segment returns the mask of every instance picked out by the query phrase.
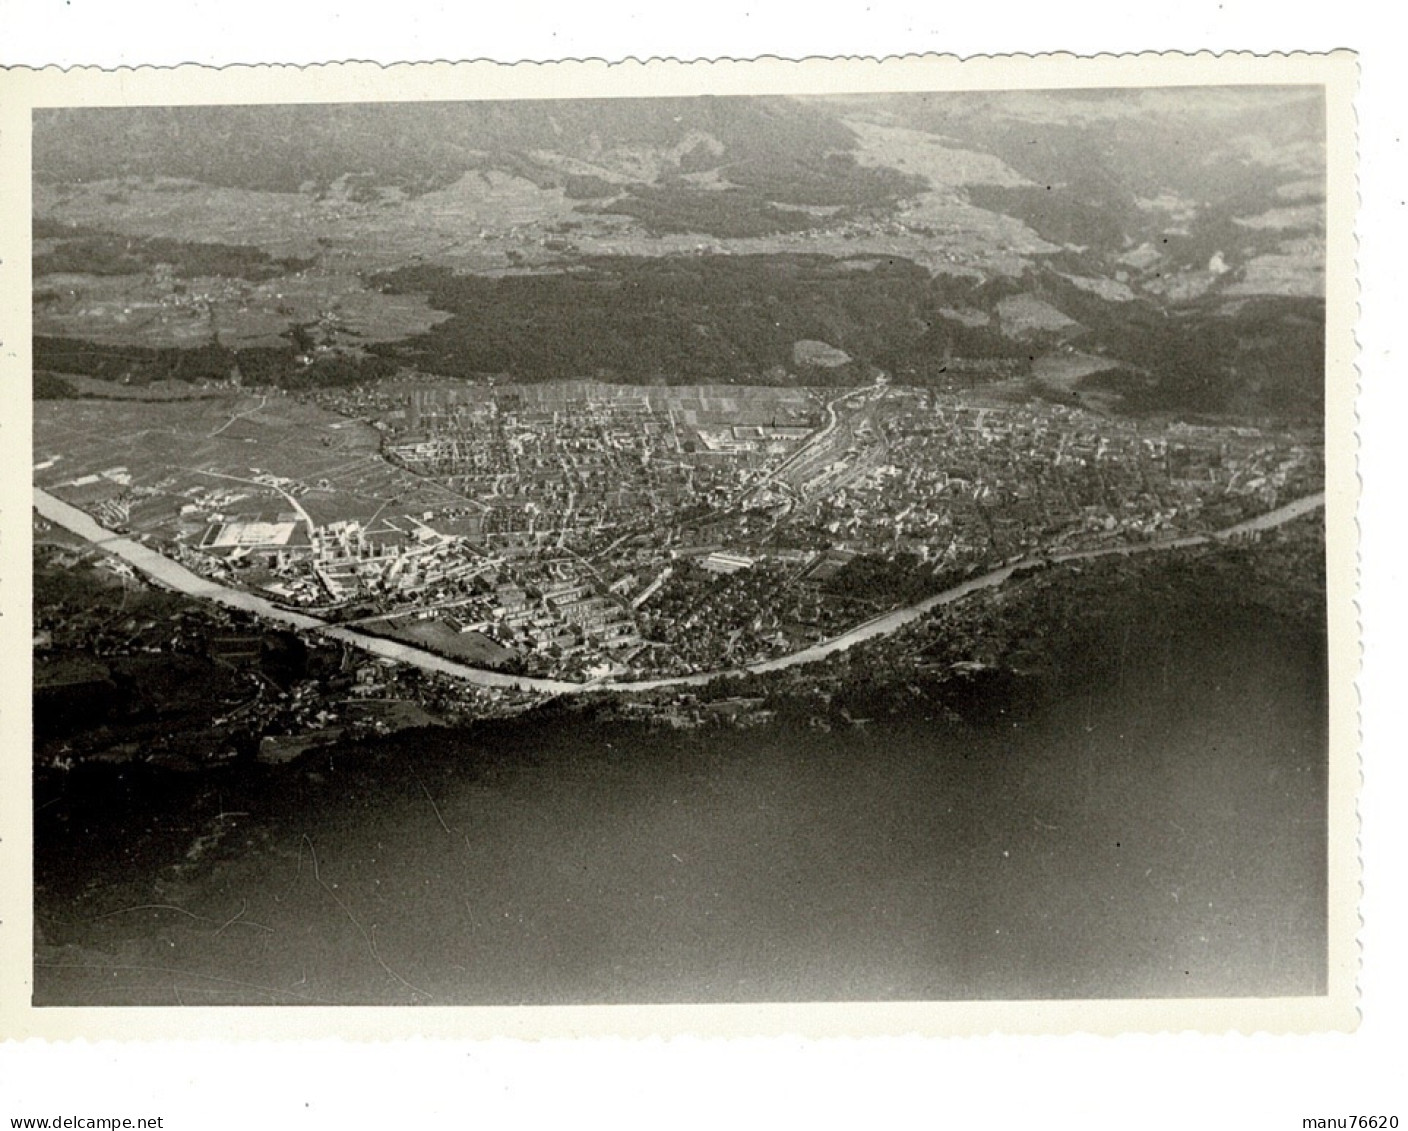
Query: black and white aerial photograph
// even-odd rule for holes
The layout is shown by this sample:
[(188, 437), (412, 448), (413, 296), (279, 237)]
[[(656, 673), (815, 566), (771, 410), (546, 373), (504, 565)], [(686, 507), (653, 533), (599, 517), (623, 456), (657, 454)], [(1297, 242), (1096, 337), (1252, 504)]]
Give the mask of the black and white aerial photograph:
[(1330, 985), (1330, 692), (1326, 565), (1327, 99), (1325, 86), (1246, 84), (828, 94), (54, 107), (31, 111), (33, 1007), (478, 1006), (1318, 998)]

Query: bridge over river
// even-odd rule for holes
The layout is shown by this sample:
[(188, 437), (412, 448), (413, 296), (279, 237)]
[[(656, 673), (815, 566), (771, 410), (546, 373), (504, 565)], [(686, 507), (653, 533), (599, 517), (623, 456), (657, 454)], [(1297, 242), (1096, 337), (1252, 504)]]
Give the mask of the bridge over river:
[(747, 665), (654, 680), (580, 682), (511, 675), (458, 663), (418, 647), (361, 633), (277, 605), (257, 595), (203, 577), (140, 542), (104, 528), (88, 514), (35, 487), (34, 508), (41, 516), (125, 561), (155, 581), (181, 593), (251, 613), (274, 623), (339, 640), (366, 652), (487, 687), (500, 687), (554, 694), (572, 694), (594, 689), (627, 693), (706, 683), (722, 675), (770, 672), (819, 661), (856, 644), (893, 634), (938, 607), (955, 602), (977, 591), (998, 587), (1023, 568), (1114, 555), (1133, 555), (1208, 544), (1275, 528), (1324, 507), (1324, 491), (1308, 495), (1244, 522), (1213, 533), (1188, 535), (1172, 539), (1069, 551), (1019, 560), (972, 578), (914, 604), (883, 613), (840, 634), (783, 656)]

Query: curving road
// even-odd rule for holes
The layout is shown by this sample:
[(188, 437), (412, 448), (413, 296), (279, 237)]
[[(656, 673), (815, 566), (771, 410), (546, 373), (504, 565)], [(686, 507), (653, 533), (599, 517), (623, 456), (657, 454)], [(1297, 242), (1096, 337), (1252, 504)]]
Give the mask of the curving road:
[(516, 677), (451, 661), (423, 649), (359, 633), (347, 628), (331, 625), (317, 617), (288, 610), (254, 594), (207, 579), (133, 539), (118, 535), (97, 523), (89, 515), (35, 487), (34, 507), (43, 517), (123, 559), (154, 580), (179, 592), (257, 615), (271, 622), (307, 631), (319, 631), (324, 635), (347, 643), (367, 652), (466, 680), (482, 686), (509, 687), (558, 694), (581, 690), (583, 685), (567, 681)]
[(606, 681), (578, 682), (509, 675), (458, 663), (413, 646), (370, 636), (330, 624), (315, 617), (284, 609), (260, 597), (207, 579), (138, 542), (105, 529), (85, 513), (36, 487), (33, 506), (43, 517), (132, 564), (148, 576), (177, 591), (252, 613), (279, 624), (321, 633), (372, 654), (461, 679), (481, 686), (513, 688), (553, 694), (572, 694), (594, 689), (629, 693), (706, 683), (722, 675), (771, 672), (818, 661), (863, 642), (890, 635), (937, 607), (955, 602), (977, 591), (1001, 586), (1020, 568), (1120, 554), (1125, 556), (1207, 544), (1277, 527), (1325, 506), (1325, 492), (1315, 493), (1213, 534), (1189, 535), (1163, 541), (1069, 551), (1019, 560), (968, 580), (914, 604), (881, 614), (833, 637), (784, 656), (745, 665), (682, 676), (627, 682)]

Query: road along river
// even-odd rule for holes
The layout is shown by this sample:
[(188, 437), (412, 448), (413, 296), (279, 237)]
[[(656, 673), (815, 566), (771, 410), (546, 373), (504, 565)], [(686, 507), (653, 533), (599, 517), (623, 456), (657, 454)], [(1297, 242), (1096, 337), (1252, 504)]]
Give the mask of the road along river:
[(45, 518), (127, 562), (152, 579), (176, 591), (260, 616), (271, 622), (306, 631), (315, 631), (373, 654), (489, 687), (508, 687), (552, 693), (566, 693), (583, 689), (581, 683), (513, 676), (457, 663), (425, 650), (332, 625), (318, 618), (286, 609), (258, 596), (205, 578), (133, 539), (110, 532), (83, 512), (37, 488), (34, 492), (34, 508)]
[(585, 683), (510, 675), (458, 663), (410, 645), (366, 635), (279, 606), (259, 596), (206, 579), (137, 541), (105, 529), (84, 512), (35, 487), (34, 506), (41, 516), (126, 561), (154, 580), (178, 592), (252, 613), (272, 622), (307, 631), (316, 631), (372, 654), (487, 687), (508, 687), (551, 694), (568, 694), (591, 690), (641, 692), (677, 686), (702, 685), (722, 675), (769, 672), (818, 661), (861, 642), (891, 635), (939, 606), (950, 604), (980, 590), (998, 587), (1023, 568), (1119, 554), (1128, 555), (1203, 545), (1277, 527), (1325, 506), (1325, 494), (1319, 491), (1221, 531), (1152, 542), (1069, 551), (1019, 560), (968, 580), (914, 604), (884, 613), (826, 640), (781, 657), (742, 666), (661, 679), (625, 682), (597, 681)]

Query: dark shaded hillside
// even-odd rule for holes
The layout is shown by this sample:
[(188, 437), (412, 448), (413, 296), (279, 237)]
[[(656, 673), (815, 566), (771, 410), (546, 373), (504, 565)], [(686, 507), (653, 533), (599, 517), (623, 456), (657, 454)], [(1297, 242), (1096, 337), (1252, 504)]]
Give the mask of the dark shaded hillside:
[(1007, 187), (992, 185), (974, 185), (967, 188), (968, 198), (979, 207), (1018, 218), (1045, 240), (1058, 245), (1079, 245), (1105, 249), (1119, 248), (1127, 231), (1133, 228), (1134, 210), (1126, 198), (1106, 186), (1064, 185)]
[(182, 178), (233, 188), (293, 192), (308, 184), (321, 189), (351, 173), (374, 185), (397, 187), (414, 194), (449, 185), (471, 169), (502, 168), (544, 183), (562, 184), (566, 176), (531, 158), (536, 150), (585, 159), (613, 147), (679, 148), (692, 169), (715, 166), (721, 158), (703, 159), (708, 150), (688, 144), (691, 133), (709, 134), (731, 162), (811, 162), (824, 153), (853, 148), (854, 136), (826, 109), (785, 99), (699, 98), (441, 103), (125, 108), (37, 111), (34, 124), (35, 178), (48, 182), (86, 181), (125, 176)]
[[(76, 113), (49, 110), (36, 115), (34, 168), (37, 180), (60, 183), (130, 176), (180, 178), (223, 187), (281, 192), (326, 191), (337, 181), (357, 200), (375, 200), (388, 187), (414, 195), (448, 186), (470, 171), (496, 170), (522, 177), (542, 187), (561, 188), (585, 210), (633, 216), (651, 233), (695, 232), (725, 237), (757, 236), (809, 229), (820, 221), (816, 215), (773, 207), (770, 202), (875, 213), (927, 187), (923, 179), (892, 169), (859, 166), (849, 154), (857, 139), (827, 108), (786, 99), (702, 98), (552, 102), (111, 109)], [(610, 179), (575, 169), (571, 162), (608, 160), (623, 152), (651, 155), (641, 168)], [(732, 188), (699, 188), (685, 176), (717, 171)]]
[[(1159, 90), (1042, 92), (1024, 96), (992, 93), (897, 96), (886, 104), (891, 113), (915, 128), (953, 139), (968, 147), (995, 155), (1034, 184), (1028, 187), (969, 186), (974, 203), (1018, 217), (1051, 242), (1088, 245), (1101, 254), (1117, 253), (1126, 243), (1158, 238), (1169, 224), (1168, 212), (1147, 204), (1170, 193), (1199, 208), (1198, 224), (1223, 221), (1231, 215), (1264, 210), (1279, 186), (1319, 171), (1317, 156), (1324, 141), (1324, 101), (1319, 87), (1259, 91), (1253, 96), (1210, 88), (1178, 102)], [(1204, 238), (1190, 258), (1204, 263), (1220, 245)]]
[(1081, 345), (1128, 363), (1128, 367), (1086, 377), (1087, 386), (1121, 393), (1127, 411), (1177, 411), (1207, 414), (1267, 415), (1298, 420), (1316, 420), (1323, 414), (1325, 343), (1324, 305), (1322, 300), (1266, 297), (1240, 302), (1205, 301), (1169, 312), (1150, 307), (1134, 308), (1095, 327)]
[[(88, 182), (116, 177), (184, 179), (224, 187), (282, 192), (325, 191), (339, 181), (354, 198), (372, 200), (389, 187), (414, 195), (445, 187), (471, 171), (500, 170), (565, 192), (586, 210), (606, 210), (638, 218), (649, 231), (744, 236), (798, 230), (819, 223), (819, 217), (771, 208), (770, 204), (842, 209), (844, 214), (876, 214), (929, 187), (926, 180), (900, 168), (856, 162), (857, 138), (843, 118), (855, 108), (845, 100), (709, 97), (525, 102), (130, 108), (39, 111), (34, 118), (34, 172), (41, 183)], [(1323, 101), (1315, 88), (1248, 93), (1211, 89), (1172, 99), (1161, 91), (1006, 92), (871, 96), (862, 105), (900, 123), (997, 158), (1031, 182), (1029, 186), (968, 185), (974, 204), (1019, 218), (1048, 240), (1114, 255), (1126, 240), (1143, 241), (1160, 235), (1169, 215), (1148, 203), (1172, 195), (1217, 218), (1248, 203), (1262, 208), (1278, 186), (1305, 177), (1324, 138)], [(685, 178), (712, 173), (718, 183), (701, 185)]]

